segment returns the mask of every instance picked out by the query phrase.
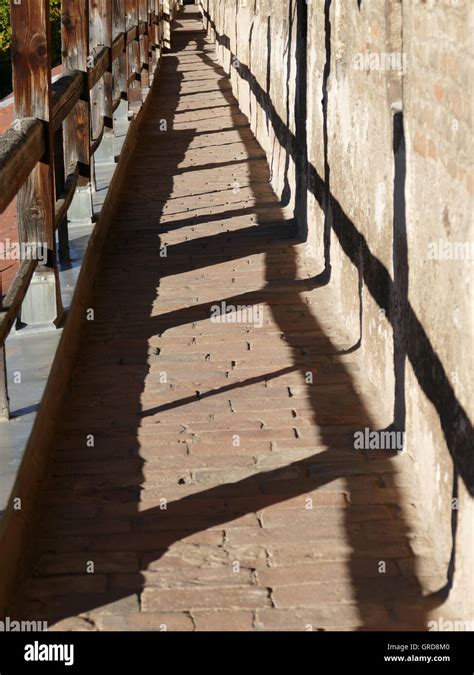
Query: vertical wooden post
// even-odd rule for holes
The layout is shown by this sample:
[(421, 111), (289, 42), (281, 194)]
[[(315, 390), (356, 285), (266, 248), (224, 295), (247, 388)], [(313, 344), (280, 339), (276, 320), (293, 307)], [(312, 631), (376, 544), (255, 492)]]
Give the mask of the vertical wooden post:
[(153, 80), (153, 75), (154, 73), (156, 60), (155, 59), (155, 23), (156, 5), (155, 0), (148, 0), (148, 26), (147, 31), (149, 47), (149, 69), (150, 87)]
[[(45, 248), (48, 252), (46, 264), (40, 267), (34, 275), (21, 311), (22, 321), (31, 325), (57, 322), (61, 318), (62, 310), (56, 262), (55, 231), (55, 203), (53, 138), (47, 126), (45, 142), (46, 152), (17, 195), (17, 206), (20, 242), (32, 243)], [(49, 0), (36, 0), (32, 2), (11, 3), (12, 57), (14, 96), (14, 114), (16, 118), (35, 117), (48, 123), (51, 117), (52, 103), (50, 19), (49, 14)]]
[[(113, 64), (113, 78), (114, 100), (120, 94), (122, 100), (115, 112), (114, 119), (127, 120), (128, 116), (127, 89), (127, 47), (125, 46), (123, 51)], [(112, 11), (112, 35), (113, 39), (126, 31), (125, 0), (113, 0)]]
[(156, 0), (149, 0), (148, 28), (150, 59), (150, 83), (151, 83), (157, 64), (157, 35), (156, 31), (157, 11), (157, 4)]
[[(64, 191), (65, 185), (64, 146), (63, 130), (62, 126), (54, 132), (54, 152), (55, 182), (56, 194), (59, 195)], [(67, 214), (65, 214), (62, 220), (58, 225), (58, 252), (59, 260), (66, 263), (70, 261), (69, 239)]]
[[(89, 47), (91, 53), (97, 48), (112, 46), (112, 0), (89, 0), (90, 6), (89, 10), (90, 14), (89, 19)], [(111, 87), (112, 81), (110, 67), (101, 80), (98, 85), (102, 84), (100, 91), (98, 91), (97, 101), (99, 114), (110, 116), (112, 101), (111, 99), (112, 95)]]
[[(135, 73), (135, 78), (129, 82), (128, 89), (129, 115), (135, 114), (142, 104), (141, 89), (138, 72), (140, 59), (139, 54), (139, 41), (137, 36), (127, 47), (127, 65), (126, 69), (128, 81)], [(126, 29), (127, 31), (136, 26), (138, 27), (138, 0), (125, 0), (126, 16)]]
[[(87, 91), (77, 103), (73, 110), (64, 122), (65, 165), (66, 172), (70, 173), (77, 161), (80, 173), (76, 193), (68, 213), (69, 222), (82, 223), (92, 222), (93, 216), (91, 175), (90, 162), (91, 128), (90, 113), (90, 98)], [(89, 64), (89, 0), (62, 0), (62, 62), (65, 70), (78, 70), (86, 72)]]
[(0, 348), (0, 418), (6, 420), (10, 419), (10, 410), (8, 390), (5, 347), (3, 344)]
[[(10, 419), (10, 411), (8, 391), (8, 387), (6, 363), (6, 355), (5, 344), (0, 345), (0, 420), (6, 420)], [(3, 291), (2, 274), (0, 270), (0, 312), (3, 307)]]
[(173, 7), (174, 0), (162, 0), (163, 8), (162, 18), (163, 40), (163, 49), (167, 50), (171, 50), (171, 23), (172, 19)]
[(112, 0), (112, 35), (114, 40), (120, 33), (125, 31), (126, 24), (125, 11), (125, 0)]
[(155, 0), (157, 7), (157, 12), (156, 35), (156, 44), (159, 45), (159, 59), (161, 59), (163, 47), (163, 5), (162, 0)]
[(148, 31), (149, 27), (148, 0), (139, 0), (139, 22), (146, 22), (147, 26), (147, 33), (140, 35), (140, 65), (142, 69), (141, 72), (141, 85), (144, 96), (148, 93), (150, 82), (150, 65), (149, 52), (150, 48)]
[(112, 5), (112, 0), (89, 0), (90, 4), (89, 18), (90, 32), (90, 46), (93, 47), (100, 45), (105, 46), (111, 46), (112, 32), (112, 15), (111, 11)]
[[(100, 164), (109, 164), (114, 162), (114, 151), (113, 106), (113, 88), (112, 63), (91, 93), (91, 102), (96, 105), (97, 123), (98, 129), (102, 127), (102, 118), (104, 122), (104, 132), (101, 143), (94, 155), (93, 162), (94, 167)], [(90, 49), (92, 50), (97, 47), (105, 46), (110, 48), (112, 44), (113, 21), (112, 16), (112, 0), (91, 0), (90, 11)]]

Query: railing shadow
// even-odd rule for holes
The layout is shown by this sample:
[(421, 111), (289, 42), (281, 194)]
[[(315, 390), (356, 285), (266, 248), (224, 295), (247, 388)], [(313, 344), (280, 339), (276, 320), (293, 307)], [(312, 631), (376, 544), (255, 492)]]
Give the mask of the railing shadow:
[[(141, 597), (146, 581), (142, 572), (181, 540), (199, 543), (201, 533), (243, 516), (313, 491), (335, 480), (343, 478), (348, 499), (357, 491), (360, 476), (372, 475), (382, 487), (393, 470), (393, 460), (387, 459), (375, 462), (351, 449), (352, 430), (375, 426), (338, 352), (299, 293), (306, 287), (298, 281), (294, 244), (298, 241), (296, 227), (286, 220), (279, 202), (254, 161), (247, 162), (258, 225), (169, 246), (169, 256), (161, 261), (157, 254), (157, 232), (165, 239), (159, 221), (183, 159), (196, 133), (190, 129), (159, 134), (158, 120), (175, 112), (180, 100), (180, 73), (173, 52), (163, 60), (161, 76), (150, 92), (153, 115), (143, 120), (140, 139), (130, 164), (127, 188), (117, 206), (117, 222), (108, 240), (91, 304), (99, 321), (87, 323), (71, 391), (64, 403), (64, 413), (55, 443), (56, 451), (50, 478), (43, 491), (42, 520), (33, 542), (35, 562), (32, 576), (24, 585), (10, 614), (53, 621), (83, 613), (93, 617), (97, 609), (130, 596)], [(164, 512), (159, 505), (143, 511), (142, 486), (146, 483), (139, 434), (145, 422), (166, 423), (166, 411), (181, 406), (183, 423), (189, 398), (143, 411), (141, 399), (148, 374), (149, 339), (179, 326), (210, 318), (210, 306), (223, 299), (232, 304), (260, 304), (279, 287), (292, 294), (290, 316), (286, 304), (271, 303), (272, 316), (294, 354), (291, 370), (304, 373), (330, 361), (339, 369), (344, 398), (334, 403), (323, 388), (307, 384), (311, 420), (320, 431), (322, 444), (328, 448), (307, 458), (235, 481), (170, 499)], [(360, 628), (425, 628), (427, 609), (439, 599), (424, 600), (417, 582), (415, 558), (410, 545), (410, 533), (400, 508), (402, 498), (394, 484), (391, 504), (348, 503), (343, 512), (352, 594), (360, 615)], [(264, 250), (267, 280), (262, 289), (151, 316), (161, 278), (247, 256)], [(218, 75), (219, 90), (231, 109), (249, 157), (261, 152), (257, 143), (245, 132), (225, 72), (211, 57), (204, 33), (192, 35), (203, 63)], [(392, 562), (403, 558), (406, 568), (403, 576), (381, 575), (368, 581), (363, 572), (364, 563)], [(293, 317), (305, 324), (305, 332), (319, 335), (313, 352), (302, 349)], [(106, 462), (107, 470), (97, 475), (80, 472), (74, 462)], [(274, 271), (282, 263), (274, 251), (285, 244), (288, 251), (283, 282), (274, 279)], [(316, 561), (325, 541), (309, 541), (308, 556)], [(120, 566), (117, 556), (129, 556), (127, 574), (114, 574)], [(189, 34), (177, 36), (173, 50), (178, 52), (189, 42)], [(76, 446), (85, 433), (95, 436), (94, 446)], [(222, 222), (239, 215), (240, 210), (227, 209), (219, 215)], [(229, 386), (200, 395), (202, 399), (227, 393)], [(95, 559), (95, 575), (86, 575), (87, 564)], [(288, 370), (264, 374), (266, 382)], [(159, 489), (160, 495), (176, 494), (176, 488)], [(260, 381), (258, 377), (238, 383), (241, 387)], [(162, 100), (166, 100), (166, 112), (159, 112)], [(333, 425), (342, 425), (342, 431), (336, 432)], [(156, 458), (160, 457), (158, 434)], [(179, 224), (190, 224), (186, 217)]]
[[(360, 317), (360, 339), (356, 346), (360, 346), (362, 338), (362, 284), (384, 313), (393, 330), (395, 387), (393, 428), (405, 429), (405, 361), (409, 361), (421, 389), (436, 411), (453, 464), (453, 494), (457, 492), (457, 480), (462, 480), (469, 494), (474, 497), (474, 465), (470, 450), (474, 444), (474, 429), (464, 408), (458, 400), (444, 367), (408, 298), (408, 266), (405, 205), (405, 183), (406, 163), (403, 117), (402, 113), (395, 114), (393, 121), (394, 157), (394, 219), (393, 256), (395, 275), (393, 281), (385, 265), (371, 252), (367, 242), (331, 191), (328, 146), (328, 82), (331, 66), (331, 0), (324, 0), (325, 63), (323, 70), (322, 98), (324, 177), (320, 176), (312, 164), (308, 162), (306, 187), (315, 198), (324, 215), (323, 240), (324, 270), (313, 279), (314, 287), (329, 283), (331, 274), (331, 232), (335, 235), (343, 252), (357, 269), (359, 280)], [(247, 66), (241, 63), (236, 71), (239, 77), (247, 83), (258, 104), (266, 113), (278, 142), (295, 164), (299, 165), (301, 155), (297, 138), (280, 117), (269, 95), (260, 85)], [(218, 44), (229, 50), (232, 62), (234, 58), (228, 36), (220, 33), (209, 14), (204, 10), (205, 19), (214, 32)], [(295, 2), (298, 34), (304, 33), (307, 9), (305, 3)], [(452, 513), (453, 526), (452, 561), (454, 556), (457, 513)], [(303, 61), (296, 76), (298, 82), (305, 78), (306, 69)], [(448, 586), (451, 587), (454, 568), (452, 562), (448, 576)], [(285, 202), (290, 200), (285, 192)]]

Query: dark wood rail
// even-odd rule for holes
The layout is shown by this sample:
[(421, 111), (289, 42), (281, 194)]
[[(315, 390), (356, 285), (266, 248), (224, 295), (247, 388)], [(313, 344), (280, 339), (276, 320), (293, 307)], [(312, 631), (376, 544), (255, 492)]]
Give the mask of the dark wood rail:
[[(17, 317), (34, 275), (53, 281), (52, 288), (58, 283), (57, 258), (68, 253), (68, 210), (80, 192), (92, 218), (92, 193), (94, 177), (94, 156), (103, 142), (113, 140), (115, 133), (115, 116), (121, 104), (129, 119), (138, 113), (145, 100), (152, 77), (159, 63), (163, 47), (164, 25), (178, 0), (62, 0), (62, 75), (53, 83), (51, 71), (51, 41), (49, 11), (49, 0), (24, 0), (17, 4), (12, 0), (11, 8), (14, 121), (9, 129), (0, 136), (0, 214), (16, 196), (20, 242), (29, 252), (48, 249), (47, 264), (39, 266), (37, 257), (24, 259), (8, 293), (0, 305), (0, 417), (9, 418), (9, 412), (5, 357), (5, 341)], [(62, 312), (58, 304), (59, 293), (54, 291), (57, 319)], [(39, 309), (38, 324), (43, 321)]]

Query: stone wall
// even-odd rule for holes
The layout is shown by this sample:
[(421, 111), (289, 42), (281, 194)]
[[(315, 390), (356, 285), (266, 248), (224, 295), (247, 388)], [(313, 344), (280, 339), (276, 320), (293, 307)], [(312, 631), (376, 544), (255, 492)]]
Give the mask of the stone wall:
[(335, 0), (202, 0), (205, 23), (216, 45), (220, 62), (231, 76), (233, 90), (270, 162), (273, 187), (285, 206), (293, 212), (321, 283), (332, 286), (339, 319), (359, 347), (366, 375), (386, 407), (386, 424), (406, 429), (407, 451), (412, 454), (425, 509), (422, 517), (433, 534), (442, 560), (451, 560), (454, 539), (456, 573), (447, 574), (453, 584), (445, 613), (474, 619), (472, 580), (473, 560), (473, 493), (472, 424), (473, 396), (470, 373), (473, 365), (472, 256), (472, 143), (470, 86), (473, 56), (470, 40), (469, 0), (348, 0), (340, 3)]

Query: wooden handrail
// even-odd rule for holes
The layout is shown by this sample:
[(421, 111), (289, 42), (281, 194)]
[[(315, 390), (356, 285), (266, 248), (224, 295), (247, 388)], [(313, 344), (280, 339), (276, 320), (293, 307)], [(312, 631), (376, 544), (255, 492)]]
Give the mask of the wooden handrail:
[(33, 274), (38, 265), (38, 259), (27, 259), (22, 261), (13, 281), (2, 303), (0, 314), (0, 344), (3, 344), (15, 320), (28, 289)]
[(34, 272), (38, 264), (38, 259), (22, 261), (11, 286), (3, 302), (0, 306), (0, 418), (9, 420), (10, 414), (6, 367), (5, 341), (14, 323), (31, 281)]
[(114, 40), (112, 46), (112, 62), (116, 60), (124, 50), (126, 41), (125, 38), (125, 33), (120, 33)]
[(62, 192), (58, 197), (56, 202), (55, 217), (55, 229), (57, 229), (67, 214), (67, 212), (72, 202), (78, 182), (80, 173), (80, 168), (77, 163), (72, 171), (70, 171), (64, 182), (64, 187)]
[(15, 121), (0, 137), (0, 214), (6, 209), (45, 152), (45, 141), (44, 126), (42, 122), (34, 118), (26, 118)]
[(76, 70), (70, 73), (66, 73), (52, 84), (52, 92), (53, 102), (51, 126), (52, 130), (56, 131), (71, 111), (83, 93), (84, 87), (84, 73)]
[(105, 130), (106, 129), (105, 124), (105, 123), (103, 116), (100, 122), (100, 128), (98, 132), (97, 137), (92, 140), (91, 145), (90, 152), (93, 156), (99, 147), (103, 139)]
[(90, 90), (96, 85), (103, 76), (106, 71), (110, 68), (111, 48), (103, 46), (104, 47), (98, 47), (93, 50), (90, 57), (93, 59), (93, 66), (88, 71), (88, 86)]
[[(77, 194), (92, 193), (94, 155), (103, 142), (113, 149), (114, 116), (122, 101), (128, 102), (128, 117), (135, 115), (142, 105), (163, 49), (161, 22), (166, 21), (161, 0), (62, 0), (62, 75), (52, 83), (49, 0), (36, 0), (12, 4), (11, 20), (15, 121), (7, 131), (0, 135), (0, 214), (4, 211), (16, 196), (19, 227), (19, 244), (47, 246), (49, 261), (38, 270), (38, 260), (23, 260), (0, 309), (0, 417), (9, 408), (4, 368), (6, 340), (30, 286), (33, 275), (51, 276), (57, 284), (56, 235), (58, 229), (67, 248), (67, 214)], [(113, 150), (109, 161), (114, 161)]]
[(138, 32), (138, 27), (136, 26), (131, 27), (126, 33), (126, 44), (128, 45), (136, 39)]

